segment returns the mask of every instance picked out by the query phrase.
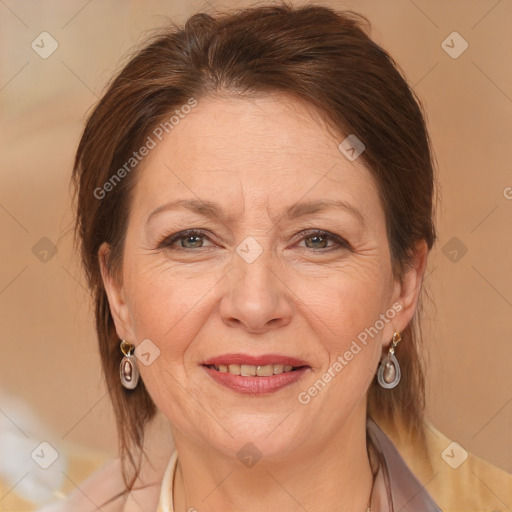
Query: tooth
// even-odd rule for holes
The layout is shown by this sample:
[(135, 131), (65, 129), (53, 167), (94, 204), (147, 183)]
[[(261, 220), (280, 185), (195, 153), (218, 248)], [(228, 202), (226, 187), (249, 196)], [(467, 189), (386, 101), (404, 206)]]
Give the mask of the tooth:
[(241, 366), (238, 364), (230, 364), (229, 363), (228, 368), (229, 373), (236, 375), (240, 375), (241, 371)]
[(230, 373), (234, 375), (266, 377), (292, 371), (293, 367), (292, 365), (273, 364), (254, 366), (256, 365), (240, 364), (231, 364), (227, 365), (210, 365), (218, 371), (224, 373)]
[(259, 376), (269, 376), (273, 375), (274, 371), (274, 367), (273, 363), (268, 365), (262, 366), (258, 366), (256, 370), (256, 374)]
[(273, 373), (275, 374), (279, 374), (283, 373), (284, 367), (284, 365), (280, 364), (274, 364), (273, 366), (274, 368)]
[(242, 364), (240, 368), (240, 372), (242, 376), (255, 376), (256, 374), (256, 367), (252, 365), (246, 365)]

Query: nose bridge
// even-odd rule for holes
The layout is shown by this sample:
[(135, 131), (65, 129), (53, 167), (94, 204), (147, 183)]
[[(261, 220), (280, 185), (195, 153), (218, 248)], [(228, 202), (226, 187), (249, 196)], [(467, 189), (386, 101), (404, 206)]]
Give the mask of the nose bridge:
[(291, 309), (283, 283), (277, 276), (277, 263), (272, 250), (251, 237), (248, 237), (238, 245), (232, 261), (233, 266), (230, 275), (228, 292), (222, 301), (221, 312), (224, 322), (245, 324), (246, 328), (256, 331), (268, 329), (270, 325), (282, 324), (289, 321)]
[(249, 295), (253, 292), (258, 293), (263, 291), (267, 293), (272, 292), (272, 276), (275, 279), (273, 268), (273, 258), (271, 252), (268, 248), (263, 249), (260, 244), (253, 239), (245, 241), (237, 247), (236, 254), (233, 259), (233, 263), (236, 268), (237, 280), (244, 284), (246, 288), (245, 292)]

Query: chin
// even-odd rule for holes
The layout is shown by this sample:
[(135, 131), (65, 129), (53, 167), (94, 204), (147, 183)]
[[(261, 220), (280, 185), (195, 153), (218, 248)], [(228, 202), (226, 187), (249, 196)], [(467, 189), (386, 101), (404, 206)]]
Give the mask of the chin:
[(221, 423), (226, 430), (220, 427), (222, 438), (212, 439), (207, 439), (206, 442), (228, 457), (238, 459), (249, 467), (251, 461), (264, 459), (268, 461), (279, 461), (303, 445), (304, 441), (299, 434), (301, 430), (287, 424), (285, 428), (279, 426), (286, 414), (277, 419), (273, 415), (258, 419), (256, 427), (254, 415), (250, 418), (246, 418), (239, 423), (229, 424)]

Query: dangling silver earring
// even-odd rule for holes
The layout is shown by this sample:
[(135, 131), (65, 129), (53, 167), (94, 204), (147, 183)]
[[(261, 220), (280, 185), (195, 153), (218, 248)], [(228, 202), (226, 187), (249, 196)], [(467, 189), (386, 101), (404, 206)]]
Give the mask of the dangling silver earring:
[(127, 389), (132, 390), (137, 386), (139, 379), (139, 372), (136, 359), (133, 354), (135, 350), (135, 346), (122, 339), (120, 346), (121, 350), (124, 355), (120, 364), (120, 379), (123, 386)]
[(381, 387), (388, 389), (396, 387), (400, 381), (401, 375), (400, 367), (397, 359), (394, 354), (396, 347), (401, 340), (401, 334), (395, 331), (388, 353), (388, 355), (383, 358), (378, 369), (377, 378)]

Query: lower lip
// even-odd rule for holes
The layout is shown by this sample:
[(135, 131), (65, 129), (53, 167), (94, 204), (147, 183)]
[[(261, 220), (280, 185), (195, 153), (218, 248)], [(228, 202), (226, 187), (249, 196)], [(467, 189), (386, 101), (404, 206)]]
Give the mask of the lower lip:
[(266, 377), (262, 377), (240, 376), (225, 372), (221, 372), (203, 365), (203, 369), (218, 383), (236, 392), (244, 394), (261, 395), (269, 394), (289, 385), (299, 381), (310, 368), (306, 366), (290, 372), (286, 372)]

